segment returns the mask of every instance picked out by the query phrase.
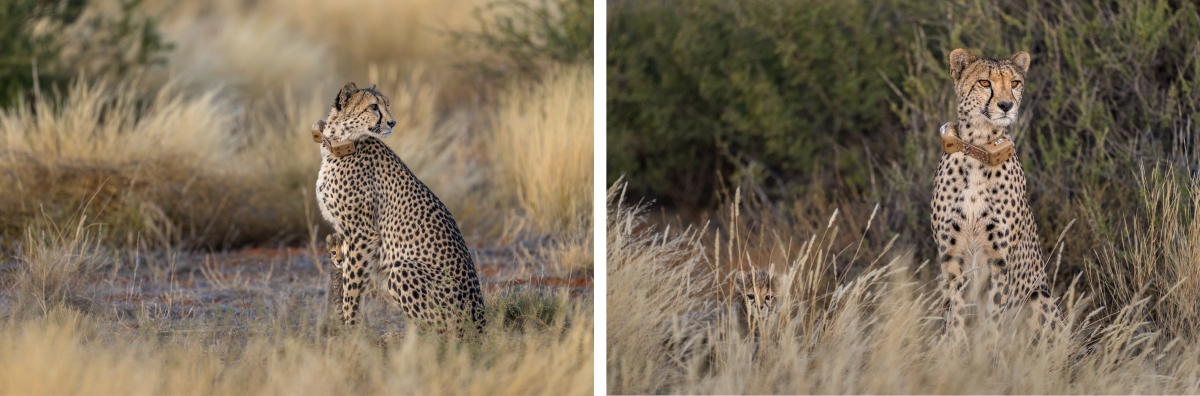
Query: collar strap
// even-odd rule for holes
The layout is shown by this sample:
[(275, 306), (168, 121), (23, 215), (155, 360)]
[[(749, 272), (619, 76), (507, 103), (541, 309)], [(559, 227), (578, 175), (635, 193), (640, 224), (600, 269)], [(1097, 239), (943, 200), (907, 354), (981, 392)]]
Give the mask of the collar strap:
[(1015, 156), (1015, 149), (1010, 135), (1006, 133), (997, 140), (980, 145), (976, 145), (963, 141), (956, 136), (956, 123), (945, 123), (940, 130), (943, 152), (950, 154), (961, 152), (992, 167), (1000, 164)]
[(312, 126), (311, 132), (314, 142), (319, 143), (323, 143), (328, 150), (336, 157), (338, 158), (353, 154), (355, 151), (354, 142), (349, 140), (325, 139), (322, 134), (327, 122), (323, 120), (317, 120)]

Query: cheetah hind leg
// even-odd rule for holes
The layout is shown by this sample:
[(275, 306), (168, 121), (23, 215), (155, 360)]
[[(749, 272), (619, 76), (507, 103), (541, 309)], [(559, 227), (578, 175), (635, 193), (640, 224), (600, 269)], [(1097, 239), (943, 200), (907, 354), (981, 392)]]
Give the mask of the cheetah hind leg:
[(460, 306), (449, 301), (439, 301), (432, 298), (440, 291), (453, 295), (451, 284), (454, 280), (447, 274), (438, 275), (422, 268), (429, 267), (419, 262), (410, 260), (399, 260), (388, 266), (388, 290), (393, 300), (404, 313), (407, 321), (411, 324), (410, 331), (415, 330), (422, 334), (436, 333), (440, 338), (473, 339), (483, 334), (482, 321), (475, 319), (474, 311), (470, 305), (475, 301), (461, 301), (468, 306)]
[(961, 340), (966, 339), (963, 311), (965, 304), (963, 296), (963, 289), (966, 285), (962, 273), (961, 258), (948, 256), (942, 264), (943, 278), (942, 290), (946, 304), (946, 309), (944, 315), (945, 335)]

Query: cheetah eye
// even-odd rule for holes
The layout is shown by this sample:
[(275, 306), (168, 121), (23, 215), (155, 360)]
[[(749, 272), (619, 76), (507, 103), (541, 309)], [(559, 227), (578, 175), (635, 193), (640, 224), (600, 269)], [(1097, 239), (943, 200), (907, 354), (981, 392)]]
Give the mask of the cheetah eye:
[(378, 104), (371, 104), (370, 107), (370, 109), (374, 111), (378, 111)]
[(1021, 81), (1015, 80), (1011, 82), (1011, 87), (1014, 88), (1018, 87), (1021, 83)]
[(769, 296), (769, 295), (763, 297), (764, 302), (769, 303), (771, 303), (773, 300), (773, 296)]
[(979, 83), (981, 86), (986, 87), (990, 87), (990, 81), (986, 80), (980, 80)]
[(757, 297), (753, 294), (748, 294), (747, 297), (750, 301), (755, 301), (755, 297)]

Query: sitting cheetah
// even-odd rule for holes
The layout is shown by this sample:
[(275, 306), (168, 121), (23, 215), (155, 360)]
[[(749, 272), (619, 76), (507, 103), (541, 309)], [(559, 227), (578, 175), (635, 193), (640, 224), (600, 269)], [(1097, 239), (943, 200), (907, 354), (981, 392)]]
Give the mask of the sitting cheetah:
[(484, 324), (482, 295), (473, 260), (451, 214), (434, 194), (416, 178), (396, 154), (380, 140), (390, 135), (395, 122), (387, 109), (388, 99), (372, 88), (360, 89), (348, 82), (340, 90), (325, 123), (319, 121), (314, 127), (314, 137), (322, 141), (322, 163), (316, 186), (316, 196), (322, 215), (335, 227), (335, 234), (328, 239), (335, 266), (341, 269), (341, 321), (350, 326), (361, 322), (360, 304), (364, 287), (374, 269), (386, 275), (388, 293), (409, 318), (417, 321), (420, 328), (433, 328), (439, 333), (455, 333), (472, 328), (480, 332)]
[[(1021, 51), (1007, 60), (978, 59), (965, 49), (956, 49), (950, 55), (950, 71), (958, 98), (958, 123), (943, 126), (944, 141), (954, 141), (941, 157), (936, 175), (931, 220), (943, 273), (942, 288), (947, 301), (946, 330), (957, 335), (964, 334), (964, 309), (970, 307), (986, 317), (1006, 308), (1023, 304), (1032, 309), (1029, 325), (1039, 330), (1048, 321), (1052, 329), (1061, 327), (1060, 310), (1051, 298), (1036, 226), (1025, 196), (1026, 181), (1020, 162), (1007, 149), (1000, 158), (989, 158), (985, 150), (990, 147), (1005, 147), (1006, 129), (1017, 117), (1030, 55)], [(985, 280), (989, 283), (986, 294), (981, 294)]]
[(709, 308), (688, 312), (666, 323), (664, 327), (667, 333), (664, 342), (672, 359), (678, 364), (686, 366), (685, 362), (699, 358), (707, 359), (703, 365), (711, 364), (713, 356), (711, 337), (715, 336), (719, 340), (726, 339), (725, 331), (720, 327), (722, 323), (731, 322), (737, 332), (737, 338), (742, 339), (748, 338), (757, 345), (778, 323), (778, 313), (776, 293), (780, 289), (778, 277), (765, 270), (760, 269), (752, 271), (738, 271), (734, 278), (732, 318), (725, 319), (730, 311), (729, 307)]

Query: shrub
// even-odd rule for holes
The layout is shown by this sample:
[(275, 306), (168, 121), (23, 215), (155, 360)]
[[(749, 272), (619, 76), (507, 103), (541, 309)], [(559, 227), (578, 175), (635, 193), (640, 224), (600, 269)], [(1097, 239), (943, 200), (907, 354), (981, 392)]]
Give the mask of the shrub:
[(497, 0), (475, 10), (474, 15), (479, 24), (478, 31), (460, 31), (452, 34), (459, 46), (475, 49), (482, 49), (491, 56), (473, 66), (488, 74), (497, 74), (514, 69), (521, 77), (536, 77), (548, 67), (557, 64), (584, 64), (593, 60), (593, 0), (540, 0), (536, 2), (519, 0)]
[(140, 12), (141, 0), (121, 0), (117, 14), (102, 12), (89, 12), (88, 0), (13, 0), (0, 4), (0, 106), (13, 105), (23, 94), (36, 95), (39, 91), (30, 89), (40, 86), (64, 85), (78, 72), (123, 74), (138, 66), (162, 63), (160, 53), (170, 49), (171, 45), (163, 41), (158, 33), (157, 20)]

